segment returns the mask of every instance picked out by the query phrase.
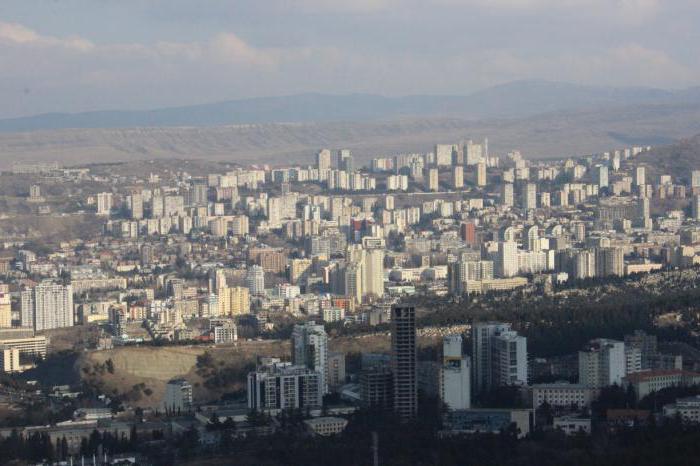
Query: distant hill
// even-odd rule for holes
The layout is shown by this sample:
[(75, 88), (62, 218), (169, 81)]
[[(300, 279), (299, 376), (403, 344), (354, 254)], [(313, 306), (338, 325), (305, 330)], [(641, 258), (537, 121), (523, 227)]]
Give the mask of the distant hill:
[(404, 152), (429, 152), (435, 143), (455, 143), (468, 138), (479, 139), (488, 136), (492, 153), (503, 154), (512, 149), (520, 149), (527, 158), (560, 158), (584, 155), (632, 145), (665, 145), (700, 132), (700, 104), (670, 104), (665, 105), (636, 105), (603, 109), (559, 111), (516, 119), (469, 120), (462, 118), (433, 117), (353, 122), (324, 122), (276, 123), (197, 127), (151, 127), (43, 130), (31, 132), (0, 133), (0, 168), (6, 168), (15, 160), (55, 160), (67, 164), (83, 164), (89, 162), (144, 160), (200, 159), (246, 163), (268, 163), (279, 165), (294, 163), (312, 163), (314, 152), (322, 147), (351, 149), (361, 164), (373, 157)]
[(692, 170), (700, 170), (700, 134), (693, 137), (685, 139), (673, 144), (654, 148), (653, 150), (640, 155), (639, 160), (646, 163), (649, 167), (652, 173), (657, 175), (664, 174), (671, 174), (675, 179), (689, 183)]
[(206, 104), (139, 111), (114, 110), (77, 113), (52, 113), (20, 118), (0, 120), (0, 132), (15, 132), (75, 128), (194, 127), (251, 124), (286, 123), (360, 122), (409, 118), (457, 118), (468, 120), (522, 118), (550, 112), (599, 109), (635, 105), (664, 105), (700, 103), (700, 88), (675, 91), (647, 88), (615, 88), (579, 85), (538, 80), (526, 80), (500, 85), (465, 96), (419, 96), (389, 97), (367, 94), (334, 95), (320, 94), (304, 94), (288, 96), (245, 99)]

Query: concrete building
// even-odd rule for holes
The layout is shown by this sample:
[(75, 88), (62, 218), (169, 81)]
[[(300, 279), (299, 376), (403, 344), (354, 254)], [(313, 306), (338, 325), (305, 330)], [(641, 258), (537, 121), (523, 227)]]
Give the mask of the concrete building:
[(487, 186), (487, 171), (486, 162), (483, 160), (476, 164), (476, 177), (475, 184), (480, 187)]
[(291, 339), (292, 347), (292, 363), (297, 366), (302, 366), (322, 374), (322, 394), (328, 393), (329, 378), (328, 355), (328, 338), (323, 325), (319, 325), (312, 321), (302, 324), (298, 324), (294, 326)]
[(164, 398), (162, 404), (163, 409), (169, 412), (181, 412), (183, 413), (191, 411), (193, 399), (192, 392), (192, 385), (187, 381), (183, 379), (173, 379), (166, 384)]
[(12, 321), (11, 298), (9, 289), (9, 285), (4, 284), (0, 284), (0, 328), (12, 328)]
[(429, 191), (435, 192), (439, 191), (439, 173), (437, 168), (428, 168), (427, 179), (428, 183), (427, 187)]
[(532, 396), (532, 405), (533, 409), (539, 408), (542, 404), (546, 403), (555, 408), (570, 408), (574, 406), (579, 408), (589, 407), (594, 395), (594, 389), (584, 384), (573, 384), (566, 382), (555, 382), (557, 383), (539, 384), (531, 386)]
[(391, 367), (393, 374), (393, 409), (399, 417), (405, 420), (414, 418), (417, 412), (417, 368), (415, 312), (415, 308), (408, 306), (393, 306), (391, 313)]
[(20, 352), (17, 348), (2, 346), (0, 346), (0, 372), (9, 373), (21, 372), (22, 370), (20, 363)]
[(274, 414), (282, 410), (296, 409), (317, 408), (322, 405), (323, 389), (323, 375), (304, 366), (296, 366), (289, 363), (283, 363), (276, 359), (269, 359), (255, 371), (248, 374), (248, 409)]
[(579, 383), (592, 388), (598, 389), (615, 384), (620, 385), (626, 373), (626, 366), (625, 345), (623, 342), (607, 339), (597, 339), (590, 342), (588, 346), (583, 350), (579, 352)]
[(463, 353), (463, 340), (461, 335), (446, 335), (443, 340), (443, 361), (441, 373), (442, 379), (441, 388), (442, 392), (441, 400), (452, 410), (459, 410), (471, 408), (471, 370), (470, 359)]
[(265, 293), (265, 274), (264, 270), (261, 266), (257, 265), (252, 265), (248, 270), (246, 274), (246, 285), (248, 288), (250, 295), (256, 296), (257, 295), (261, 295)]
[(462, 165), (458, 165), (453, 167), (452, 172), (452, 187), (456, 190), (460, 189), (464, 187), (464, 169)]
[(113, 200), (113, 194), (109, 192), (97, 193), (97, 215), (104, 216), (109, 216), (112, 208)]
[(31, 327), (36, 331), (74, 326), (73, 297), (73, 289), (71, 285), (62, 285), (46, 279), (34, 287), (21, 292), (21, 314), (22, 326)]
[(526, 338), (511, 330), (511, 325), (507, 323), (495, 322), (475, 322), (472, 327), (472, 388), (474, 393), (480, 393), (501, 385), (521, 385), (527, 383), (527, 349)]

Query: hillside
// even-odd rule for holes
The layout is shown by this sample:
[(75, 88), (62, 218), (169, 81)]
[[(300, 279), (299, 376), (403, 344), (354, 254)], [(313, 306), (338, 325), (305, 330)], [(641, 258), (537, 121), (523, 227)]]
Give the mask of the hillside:
[(689, 182), (690, 174), (692, 170), (700, 170), (700, 134), (693, 137), (681, 140), (674, 144), (655, 148), (651, 151), (640, 156), (640, 160), (647, 163), (651, 172), (656, 175), (663, 174), (671, 174), (676, 179), (682, 181)]

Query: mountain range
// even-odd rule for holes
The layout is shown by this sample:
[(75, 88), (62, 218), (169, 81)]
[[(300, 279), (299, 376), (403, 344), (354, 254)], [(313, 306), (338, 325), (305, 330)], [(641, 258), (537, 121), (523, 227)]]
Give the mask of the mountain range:
[(317, 148), (350, 148), (361, 163), (374, 156), (406, 152), (428, 152), (437, 143), (455, 143), (461, 140), (489, 138), (493, 153), (500, 154), (519, 148), (527, 158), (560, 158), (584, 155), (632, 145), (665, 145), (700, 133), (700, 88), (665, 90), (646, 88), (607, 88), (541, 81), (520, 81), (493, 87), (467, 96), (424, 96), (386, 97), (366, 94), (336, 95), (309, 94), (240, 100), (192, 106), (141, 111), (106, 111), (69, 114), (48, 114), (22, 118), (0, 120), (0, 167), (6, 167), (16, 160), (55, 160), (65, 164), (82, 164), (89, 162), (165, 159), (203, 159), (247, 163), (266, 162), (274, 164), (310, 163)]
[(114, 110), (73, 113), (51, 113), (19, 118), (0, 119), (0, 132), (10, 132), (75, 128), (114, 128), (191, 126), (199, 127), (247, 124), (329, 122), (347, 121), (356, 122), (410, 118), (460, 118), (469, 120), (524, 118), (549, 112), (599, 109), (635, 105), (649, 105), (700, 104), (700, 87), (678, 90), (666, 90), (650, 88), (620, 88), (589, 86), (538, 80), (528, 80), (499, 85), (464, 96), (422, 95), (391, 97), (368, 94), (335, 95), (310, 93), (287, 96), (244, 99), (197, 105), (136, 111)]

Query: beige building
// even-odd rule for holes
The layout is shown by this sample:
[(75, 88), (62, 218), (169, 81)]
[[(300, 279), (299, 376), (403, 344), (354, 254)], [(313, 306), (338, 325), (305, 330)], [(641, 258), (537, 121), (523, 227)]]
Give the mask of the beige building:
[(1, 284), (0, 287), (0, 328), (9, 328), (12, 326), (11, 315), (11, 299), (9, 289), (9, 285)]

